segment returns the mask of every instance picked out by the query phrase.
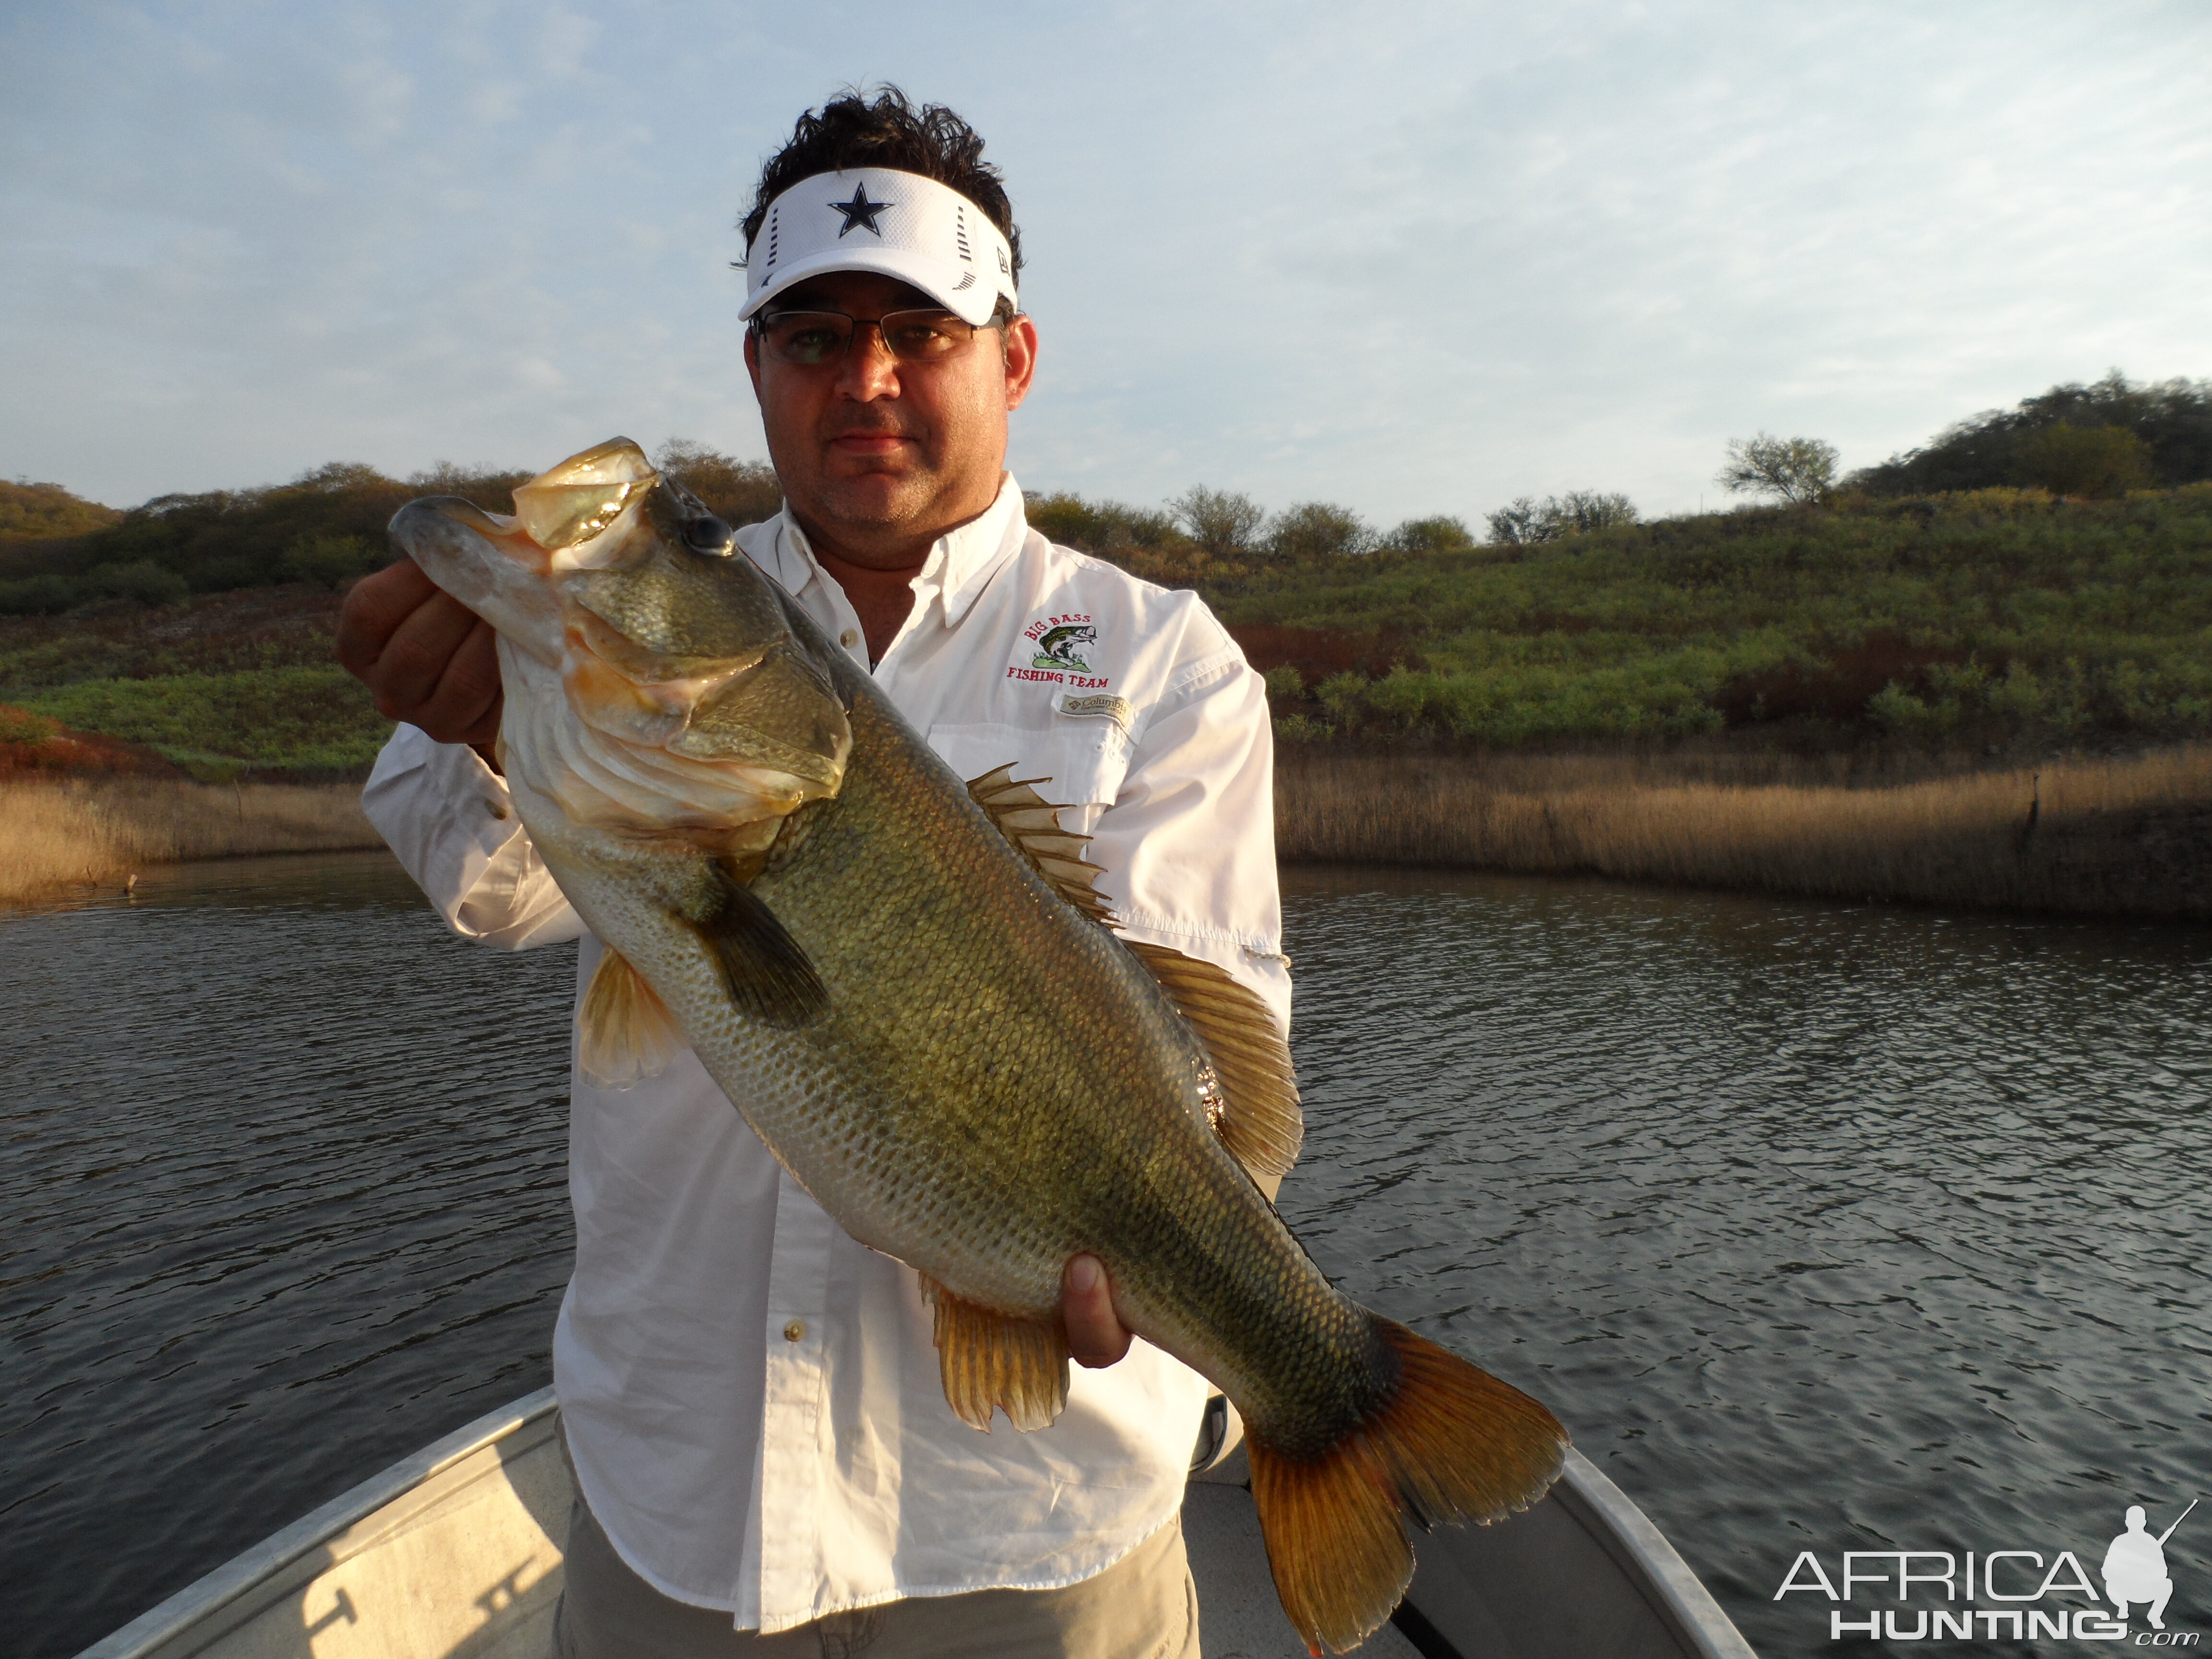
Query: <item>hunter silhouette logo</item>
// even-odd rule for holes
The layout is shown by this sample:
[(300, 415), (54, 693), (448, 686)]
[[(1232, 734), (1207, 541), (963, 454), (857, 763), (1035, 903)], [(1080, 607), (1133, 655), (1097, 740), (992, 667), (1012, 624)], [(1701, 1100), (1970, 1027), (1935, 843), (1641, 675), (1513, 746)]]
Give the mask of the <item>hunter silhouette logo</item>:
[(2197, 1503), (2194, 1500), (2164, 1532), (2154, 1537), (2146, 1531), (2146, 1511), (2141, 1504), (2129, 1507), (2124, 1515), (2126, 1530), (2112, 1540), (2104, 1559), (2101, 1575), (2118, 1620), (2125, 1620), (2130, 1602), (2148, 1603), (2147, 1619), (2154, 1630), (2164, 1630), (2163, 1613), (2174, 1589), (2166, 1568), (2163, 1545)]
[(1035, 641), (1036, 649), (1032, 665), (1040, 668), (1054, 668), (1089, 673), (1091, 665), (1077, 653), (1079, 647), (1094, 643), (1097, 637), (1095, 627), (1074, 623), (1066, 623), (1051, 628)]

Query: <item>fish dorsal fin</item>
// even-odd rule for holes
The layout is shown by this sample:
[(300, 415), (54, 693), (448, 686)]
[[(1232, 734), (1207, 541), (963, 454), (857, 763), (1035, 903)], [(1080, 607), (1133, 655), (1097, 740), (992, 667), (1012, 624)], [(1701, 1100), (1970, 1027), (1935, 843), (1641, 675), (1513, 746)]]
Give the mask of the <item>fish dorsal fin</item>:
[(671, 1012), (631, 963), (616, 951), (606, 949), (596, 969), (579, 1013), (580, 1066), (588, 1080), (599, 1087), (623, 1090), (665, 1069), (684, 1043)]
[(1213, 1123), (1224, 1145), (1263, 1187), (1287, 1174), (1298, 1156), (1303, 1137), (1303, 1118), (1291, 1054), (1271, 1012), (1259, 996), (1217, 965), (1167, 947), (1126, 939), (1121, 942), (1147, 969), (1199, 1036), (1219, 1085), (1222, 1106)]
[(963, 1422), (988, 1433), (994, 1409), (1003, 1409), (1017, 1431), (1027, 1432), (1049, 1425), (1062, 1411), (1067, 1398), (1069, 1356), (1064, 1325), (1057, 1317), (1042, 1320), (1006, 1316), (960, 1297), (925, 1273), (921, 1288), (934, 1311), (934, 1342), (939, 1352), (941, 1377), (946, 1399)]
[(1015, 780), (1011, 763), (968, 783), (968, 793), (1034, 870), (1061, 898), (1094, 921), (1110, 927), (1110, 912), (1094, 884), (1100, 870), (1082, 856), (1090, 837), (1063, 831), (1058, 820), (1060, 808), (1045, 800), (1033, 787), (1049, 779)]

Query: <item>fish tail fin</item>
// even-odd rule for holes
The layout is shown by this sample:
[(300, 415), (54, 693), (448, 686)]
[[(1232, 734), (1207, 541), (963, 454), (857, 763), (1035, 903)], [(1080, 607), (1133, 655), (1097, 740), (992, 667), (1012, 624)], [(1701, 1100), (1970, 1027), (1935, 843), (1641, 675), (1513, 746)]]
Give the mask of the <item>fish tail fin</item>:
[(1563, 1468), (1567, 1436), (1542, 1404), (1401, 1326), (1372, 1316), (1376, 1335), (1399, 1359), (1400, 1377), (1357, 1426), (1316, 1457), (1292, 1457), (1274, 1450), (1260, 1430), (1247, 1425), (1253, 1492), (1279, 1596), (1310, 1654), (1348, 1651), (1388, 1620), (1412, 1578), (1414, 1558), (1403, 1526), (1471, 1521), (1486, 1524), (1526, 1508), (1543, 1496)]

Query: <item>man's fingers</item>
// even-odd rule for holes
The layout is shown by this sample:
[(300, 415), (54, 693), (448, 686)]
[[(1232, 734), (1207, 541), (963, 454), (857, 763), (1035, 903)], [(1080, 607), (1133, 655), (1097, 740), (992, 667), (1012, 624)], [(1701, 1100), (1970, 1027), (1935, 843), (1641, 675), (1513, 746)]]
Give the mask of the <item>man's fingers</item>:
[(502, 698), (494, 629), (435, 586), (411, 559), (404, 559), (356, 584), (342, 606), (336, 642), (338, 661), (370, 687), (380, 714), (414, 724), (441, 742), (489, 744), (497, 735)]
[(366, 682), (397, 629), (438, 590), (411, 558), (404, 558), (356, 582), (343, 603), (336, 630), (336, 656), (342, 665)]
[(1115, 1364), (1127, 1354), (1132, 1339), (1115, 1311), (1107, 1276), (1096, 1257), (1084, 1254), (1070, 1259), (1063, 1275), (1063, 1316), (1072, 1358), (1088, 1368), (1098, 1368)]
[(405, 617), (392, 632), (366, 678), (378, 696), (380, 708), (390, 718), (413, 720), (415, 713), (436, 696), (453, 662), (479, 623), (475, 615), (441, 591), (434, 592)]
[(488, 746), (497, 737), (503, 700), (495, 629), (480, 619), (473, 619), (474, 626), (447, 660), (436, 690), (410, 720), (439, 741)]

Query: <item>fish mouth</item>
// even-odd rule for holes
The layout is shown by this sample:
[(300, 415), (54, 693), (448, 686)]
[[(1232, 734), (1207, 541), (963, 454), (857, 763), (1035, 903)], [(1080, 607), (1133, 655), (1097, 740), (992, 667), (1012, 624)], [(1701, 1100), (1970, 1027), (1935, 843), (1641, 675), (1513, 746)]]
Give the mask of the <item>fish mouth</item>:
[(461, 497), (425, 497), (403, 506), (388, 524), (390, 544), (415, 561), (439, 586), (521, 648), (548, 663), (557, 661), (561, 649), (558, 607), (549, 584), (551, 556), (534, 543), (513, 518), (489, 513)]

